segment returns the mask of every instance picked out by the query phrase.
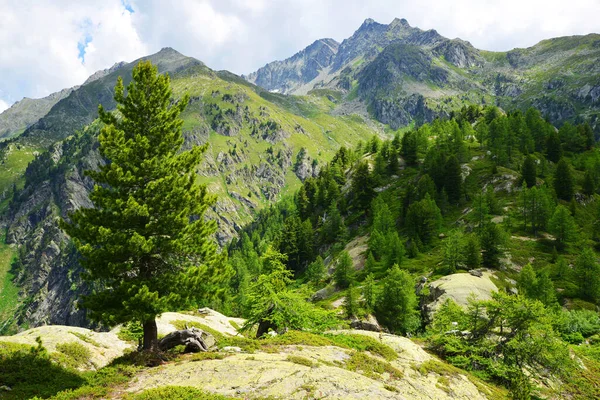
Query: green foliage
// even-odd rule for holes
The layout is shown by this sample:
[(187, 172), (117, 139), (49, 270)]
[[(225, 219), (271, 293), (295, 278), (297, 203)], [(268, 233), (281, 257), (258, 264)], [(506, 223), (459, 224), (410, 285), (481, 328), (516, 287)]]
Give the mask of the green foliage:
[(278, 331), (289, 329), (317, 331), (321, 331), (336, 325), (337, 321), (333, 313), (317, 307), (307, 302), (303, 295), (291, 291), (288, 286), (292, 281), (292, 274), (284, 265), (286, 256), (272, 249), (268, 249), (261, 259), (262, 263), (262, 273), (250, 287), (248, 295), (249, 316), (242, 330), (248, 330), (258, 324), (259, 328), (257, 334), (258, 338), (267, 332), (269, 328)]
[[(494, 293), (492, 301), (472, 302), (467, 313), (447, 303), (443, 312), (434, 318), (428, 339), (432, 349), (456, 366), (470, 370), (487, 379), (492, 379), (509, 387), (513, 396), (517, 398), (526, 398), (532, 387), (531, 378), (523, 373), (523, 367), (534, 373), (552, 373), (563, 377), (573, 365), (567, 346), (560, 339), (553, 326), (554, 320), (552, 314), (541, 302), (520, 296), (512, 296), (501, 293)], [(469, 331), (471, 335), (463, 336), (442, 334), (451, 322), (457, 322), (455, 329)]]
[(348, 288), (354, 280), (354, 274), (353, 261), (348, 252), (346, 251), (342, 251), (339, 256), (337, 262), (334, 273), (334, 280), (336, 284), (339, 288)]
[(536, 185), (536, 179), (537, 175), (536, 168), (536, 163), (534, 159), (531, 155), (527, 155), (525, 159), (521, 170), (522, 178), (528, 188), (530, 188)]
[(306, 275), (309, 282), (317, 284), (324, 280), (326, 276), (327, 272), (323, 260), (321, 256), (317, 256), (317, 258), (308, 266)]
[(419, 327), (419, 318), (417, 310), (417, 299), (414, 288), (414, 281), (408, 273), (395, 265), (389, 271), (384, 281), (382, 293), (378, 298), (375, 308), (375, 314), (379, 323), (386, 327), (391, 331), (403, 334), (413, 332)]
[(458, 160), (455, 156), (451, 156), (446, 163), (445, 168), (445, 178), (444, 187), (447, 194), (449, 202), (453, 204), (457, 204), (461, 198), (462, 192), (462, 185), (463, 185), (461, 172), (461, 168), (460, 164)]
[(486, 223), (479, 233), (479, 239), (482, 251), (482, 260), (483, 266), (496, 268), (500, 266), (500, 260), (502, 253), (502, 247), (505, 242), (505, 238), (504, 233), (498, 225), (494, 223)]
[(209, 393), (193, 387), (175, 386), (163, 386), (158, 388), (148, 389), (136, 394), (125, 396), (125, 400), (161, 400), (165, 399), (178, 400), (229, 400), (234, 398), (217, 394)]
[(557, 247), (562, 248), (568, 243), (575, 240), (577, 235), (577, 226), (574, 219), (569, 211), (566, 207), (559, 205), (556, 208), (549, 222), (549, 231), (555, 236)]
[(307, 358), (301, 356), (289, 355), (286, 360), (293, 363), (311, 368), (315, 366), (315, 363), (311, 360)]
[(119, 115), (107, 113), (100, 105), (99, 110), (100, 119), (105, 125), (99, 136), (100, 154), (109, 161), (98, 170), (86, 172), (97, 183), (90, 197), (95, 208), (81, 208), (70, 215), (70, 221), (62, 221), (61, 226), (73, 239), (82, 257), (86, 280), (93, 285), (94, 291), (84, 298), (83, 305), (91, 311), (90, 317), (112, 324), (135, 320), (145, 323), (144, 348), (155, 348), (156, 342), (155, 316), (167, 310), (193, 304), (217, 286), (217, 282), (226, 276), (220, 269), (215, 243), (209, 238), (217, 228), (214, 222), (203, 219), (204, 212), (215, 201), (207, 192), (206, 187), (197, 185), (195, 170), (208, 146), (201, 146), (180, 152), (184, 140), (181, 131), (183, 121), (178, 117), (188, 103), (187, 97), (173, 104), (169, 76), (158, 74), (158, 70), (149, 62), (141, 62), (133, 69), (133, 80), (126, 91), (120, 78), (115, 88), (115, 99)]
[(461, 231), (456, 230), (451, 233), (446, 240), (444, 251), (444, 264), (448, 273), (454, 273), (463, 265), (465, 258), (465, 253), (463, 250), (463, 236)]
[(370, 313), (374, 311), (376, 300), (377, 295), (374, 277), (372, 273), (369, 273), (363, 282), (362, 293), (363, 298), (366, 311)]
[(558, 162), (556, 170), (554, 176), (554, 187), (557, 197), (562, 200), (569, 201), (573, 198), (574, 192), (574, 182), (571, 169), (567, 161), (563, 158)]
[(409, 206), (406, 217), (405, 226), (413, 239), (418, 240), (424, 244), (430, 244), (437, 234), (441, 226), (442, 220), (441, 213), (439, 208), (433, 199), (431, 199), (428, 194), (423, 200), (414, 203)]
[(531, 264), (526, 264), (519, 274), (518, 285), (519, 292), (530, 299), (537, 299), (547, 306), (551, 306), (556, 305), (556, 299), (557, 301), (554, 285), (547, 272), (536, 273)]
[(473, 234), (467, 235), (466, 242), (464, 252), (464, 258), (465, 264), (468, 269), (474, 269), (478, 268), (481, 264), (481, 248), (477, 236)]
[(17, 400), (30, 398), (37, 396), (45, 398), (54, 395), (62, 390), (79, 387), (84, 383), (84, 379), (75, 371), (70, 368), (66, 368), (52, 361), (46, 350), (42, 345), (41, 340), (38, 340), (38, 346), (34, 347), (0, 342), (0, 386), (8, 386), (11, 390), (2, 392), (2, 399)]
[(346, 362), (346, 367), (351, 371), (358, 372), (368, 377), (375, 379), (383, 373), (387, 373), (394, 379), (402, 379), (404, 375), (400, 370), (394, 367), (389, 363), (370, 356), (361, 352), (354, 352)]
[(347, 318), (351, 319), (352, 318), (359, 316), (360, 312), (359, 305), (359, 298), (360, 294), (358, 288), (354, 285), (351, 284), (346, 292), (346, 294), (343, 305), (343, 309)]
[(355, 169), (352, 181), (352, 191), (357, 210), (367, 210), (372, 200), (375, 196), (374, 185), (374, 181), (369, 169), (367, 161), (363, 161), (358, 163)]
[(143, 337), (143, 327), (139, 322), (135, 321), (130, 321), (123, 325), (120, 329), (117, 335), (121, 340), (127, 341), (131, 341), (136, 343), (140, 342)]
[(577, 282), (580, 289), (580, 293), (581, 297), (588, 300), (596, 303), (600, 301), (600, 266), (594, 253), (590, 248), (585, 248), (576, 261), (574, 270)]
[(73, 368), (78, 368), (86, 366), (90, 362), (91, 354), (90, 350), (83, 345), (77, 342), (69, 342), (67, 343), (60, 343), (56, 345), (56, 349), (59, 353), (59, 357), (57, 359), (60, 363), (66, 366)]

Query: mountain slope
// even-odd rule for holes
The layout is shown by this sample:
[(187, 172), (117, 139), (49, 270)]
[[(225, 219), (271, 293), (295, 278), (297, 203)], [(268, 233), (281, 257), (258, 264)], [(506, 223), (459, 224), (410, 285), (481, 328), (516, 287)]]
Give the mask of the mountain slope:
[(49, 112), (52, 107), (57, 103), (68, 96), (76, 87), (75, 88), (65, 89), (55, 93), (51, 94), (45, 98), (37, 99), (24, 98), (20, 101), (15, 103), (11, 107), (0, 114), (0, 139), (8, 139), (17, 136), (23, 132), (29, 127)]
[[(219, 225), (217, 239), (222, 245), (230, 240), (241, 226), (249, 222), (256, 211), (299, 186), (302, 180), (317, 173), (321, 162), (329, 159), (340, 145), (349, 146), (378, 132), (374, 125), (354, 117), (336, 117), (329, 115), (334, 104), (325, 99), (288, 97), (269, 93), (230, 73), (212, 71), (199, 61), (183, 56), (171, 49), (165, 49), (149, 58), (164, 72), (170, 72), (175, 98), (189, 93), (192, 99), (183, 115), (185, 146), (192, 146), (210, 142), (204, 161), (199, 167), (199, 181), (208, 185), (210, 191), (219, 197), (209, 214)], [(119, 75), (128, 83), (134, 62), (84, 85), (60, 102), (43, 118), (22, 135), (6, 143), (2, 150), (7, 161), (18, 155), (22, 161), (0, 184), (6, 192), (1, 223), (6, 229), (6, 240), (16, 257), (12, 270), (20, 295), (22, 306), (18, 314), (5, 309), (3, 314), (12, 316), (4, 328), (14, 323), (38, 325), (44, 323), (83, 325), (87, 323), (84, 312), (76, 309), (75, 299), (86, 290), (79, 280), (79, 270), (74, 251), (68, 239), (57, 226), (57, 219), (82, 206), (90, 206), (87, 196), (93, 185), (83, 172), (102, 163), (98, 155), (96, 137), (100, 127), (95, 123), (84, 129), (96, 116), (97, 98), (109, 109), (113, 108), (112, 89)]]

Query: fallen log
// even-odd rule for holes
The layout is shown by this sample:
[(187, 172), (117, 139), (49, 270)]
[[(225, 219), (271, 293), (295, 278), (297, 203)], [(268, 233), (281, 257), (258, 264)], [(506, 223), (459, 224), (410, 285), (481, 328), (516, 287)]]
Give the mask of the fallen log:
[(214, 337), (209, 333), (197, 328), (192, 327), (176, 331), (170, 333), (159, 341), (158, 346), (161, 351), (166, 351), (177, 346), (184, 345), (185, 347), (184, 353), (194, 352), (192, 353), (201, 352), (205, 352), (214, 348), (216, 342)]

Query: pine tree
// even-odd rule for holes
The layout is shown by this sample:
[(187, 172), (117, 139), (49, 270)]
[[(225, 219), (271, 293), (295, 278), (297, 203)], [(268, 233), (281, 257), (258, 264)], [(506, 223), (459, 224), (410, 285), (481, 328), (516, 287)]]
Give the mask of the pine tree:
[(571, 169), (569, 165), (565, 159), (561, 159), (558, 163), (554, 176), (554, 187), (557, 197), (562, 200), (569, 201), (573, 198), (574, 192), (574, 184)]
[(352, 182), (352, 192), (357, 206), (359, 210), (367, 210), (372, 200), (375, 196), (373, 177), (369, 171), (369, 167), (367, 161), (363, 161), (358, 164), (355, 171)]
[(387, 248), (385, 260), (385, 265), (386, 269), (391, 268), (394, 264), (401, 265), (403, 261), (405, 254), (405, 249), (403, 244), (397, 232), (392, 230), (388, 235), (386, 240), (387, 244)]
[(557, 247), (562, 248), (566, 245), (565, 244), (574, 240), (576, 236), (576, 231), (577, 227), (574, 219), (567, 208), (561, 205), (558, 205), (552, 217), (549, 222), (549, 231), (555, 236)]
[(417, 307), (418, 303), (414, 287), (414, 281), (408, 272), (402, 270), (395, 264), (389, 271), (387, 276), (384, 281), (383, 290), (377, 301), (375, 308), (376, 316), (377, 320), (391, 331), (404, 334), (415, 331), (419, 325), (419, 321)]
[(437, 234), (440, 228), (442, 219), (440, 210), (434, 200), (431, 199), (428, 194), (423, 200), (414, 203), (409, 206), (406, 218), (405, 225), (410, 235), (413, 239), (417, 239), (424, 244), (429, 244)]
[(307, 267), (307, 278), (309, 282), (317, 284), (324, 280), (326, 275), (326, 269), (322, 258), (320, 255)]
[(342, 289), (347, 288), (350, 286), (354, 279), (353, 261), (348, 252), (346, 251), (342, 251), (339, 256), (338, 259), (334, 274), (334, 280), (337, 286)]
[(487, 267), (500, 267), (500, 257), (502, 253), (501, 247), (504, 242), (504, 237), (500, 227), (494, 223), (487, 223), (480, 232), (479, 237), (482, 250), (482, 257), (483, 265)]
[(600, 300), (600, 265), (594, 252), (589, 247), (584, 249), (580, 256), (577, 259), (575, 265), (575, 274), (580, 291), (581, 297), (590, 301), (597, 302)]
[(444, 264), (448, 273), (455, 273), (457, 269), (463, 265), (464, 260), (464, 256), (462, 244), (462, 232), (459, 230), (457, 230), (452, 232), (446, 240), (444, 252)]
[(467, 237), (465, 248), (465, 264), (468, 269), (474, 269), (478, 268), (481, 264), (481, 250), (479, 242), (476, 235), (472, 234)]
[(343, 309), (346, 315), (346, 317), (350, 319), (358, 316), (359, 312), (359, 307), (358, 303), (359, 297), (358, 288), (353, 284), (351, 284), (346, 292), (346, 294), (343, 305)]
[(519, 275), (518, 282), (518, 288), (520, 293), (532, 299), (536, 299), (538, 295), (538, 280), (535, 272), (531, 264), (527, 263), (522, 269)]
[(583, 193), (588, 196), (591, 196), (595, 194), (596, 190), (596, 180), (593, 173), (590, 169), (587, 169), (585, 173), (583, 185)]
[(131, 321), (142, 322), (144, 330), (143, 349), (155, 349), (157, 344), (157, 328), (155, 318), (163, 312), (172, 309), (181, 309), (192, 304), (205, 294), (214, 280), (226, 276), (221, 272), (215, 273), (219, 264), (215, 242), (209, 238), (217, 230), (214, 221), (206, 221), (203, 216), (208, 207), (214, 204), (214, 198), (208, 195), (206, 187), (197, 184), (195, 170), (207, 145), (181, 151), (184, 140), (181, 131), (183, 121), (179, 117), (188, 102), (188, 96), (173, 104), (169, 76), (158, 74), (158, 70), (150, 62), (142, 61), (133, 70), (133, 80), (128, 86), (126, 95), (122, 79), (118, 78), (114, 97), (117, 103), (118, 114), (107, 113), (100, 105), (99, 118), (105, 125), (99, 136), (100, 153), (108, 162), (97, 170), (86, 172), (97, 183), (89, 197), (95, 208), (82, 208), (70, 215), (70, 221), (62, 221), (61, 226), (73, 239), (82, 257), (85, 279), (92, 284), (93, 291), (83, 299), (83, 306), (90, 311), (91, 317), (111, 325)]
[(367, 277), (365, 279), (363, 284), (362, 293), (364, 300), (366, 310), (370, 313), (373, 312), (375, 305), (376, 301), (375, 284), (374, 276), (372, 273), (368, 273)]
[(414, 131), (410, 131), (405, 133), (403, 137), (401, 142), (402, 144), (400, 153), (404, 160), (408, 166), (413, 166), (417, 164), (418, 158), (418, 145), (416, 135)]
[(427, 174), (424, 174), (419, 180), (417, 184), (417, 188), (418, 200), (423, 200), (428, 193), (431, 198), (435, 198), (437, 192), (435, 184), (431, 177)]
[(523, 180), (526, 184), (528, 188), (530, 188), (536, 185), (536, 165), (535, 161), (532, 156), (528, 155), (525, 159), (522, 168), (521, 172), (522, 174)]
[(546, 155), (549, 161), (556, 163), (561, 159), (563, 153), (561, 144), (560, 139), (558, 133), (553, 130), (548, 134), (546, 141)]
[(556, 304), (557, 300), (556, 291), (553, 283), (547, 271), (543, 271), (537, 275), (537, 286), (536, 290), (537, 294), (537, 299), (541, 301), (544, 305), (549, 306)]
[(377, 272), (378, 268), (378, 266), (372, 251), (369, 251), (368, 254), (367, 258), (365, 262), (365, 272), (369, 274)]
[(395, 230), (395, 222), (390, 211), (388, 206), (385, 202), (381, 196), (374, 199), (372, 203), (372, 210), (373, 220), (372, 229), (380, 232), (386, 234), (391, 231)]
[(462, 181), (461, 168), (460, 164), (458, 160), (455, 156), (451, 156), (446, 163), (445, 170), (446, 171), (445, 178), (444, 188), (448, 196), (448, 199), (451, 204), (457, 204), (461, 198), (462, 190)]

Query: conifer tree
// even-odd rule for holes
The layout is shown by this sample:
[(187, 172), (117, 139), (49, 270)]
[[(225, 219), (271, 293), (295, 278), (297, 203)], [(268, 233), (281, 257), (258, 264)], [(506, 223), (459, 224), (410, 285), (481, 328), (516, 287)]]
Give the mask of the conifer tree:
[(117, 103), (118, 113), (110, 113), (99, 107), (99, 119), (105, 124), (99, 136), (100, 153), (108, 162), (97, 170), (86, 172), (96, 183), (90, 197), (94, 208), (82, 208), (71, 214), (68, 221), (62, 221), (61, 226), (73, 239), (82, 257), (84, 279), (91, 283), (93, 291), (83, 299), (82, 305), (90, 311), (90, 316), (109, 325), (131, 321), (142, 322), (144, 332), (143, 349), (155, 349), (157, 344), (157, 328), (155, 318), (163, 312), (172, 309), (180, 309), (190, 305), (206, 294), (211, 282), (223, 273), (213, 274), (219, 264), (215, 242), (209, 237), (217, 230), (214, 221), (206, 221), (203, 216), (208, 207), (214, 203), (214, 198), (208, 195), (206, 187), (197, 184), (195, 170), (207, 145), (181, 151), (184, 140), (181, 131), (183, 122), (179, 117), (189, 101), (187, 95), (173, 104), (169, 75), (159, 75), (157, 68), (147, 61), (141, 61), (133, 70), (133, 79), (126, 92), (121, 77), (117, 81), (114, 97)]
[(359, 315), (359, 306), (358, 304), (359, 296), (358, 288), (352, 283), (347, 290), (343, 305), (343, 308), (347, 318), (353, 318)]
[(353, 261), (348, 252), (346, 251), (342, 251), (339, 256), (338, 259), (334, 274), (334, 280), (337, 286), (342, 289), (347, 288), (350, 286), (354, 279)]
[(458, 160), (455, 156), (451, 156), (446, 163), (445, 170), (446, 172), (445, 177), (444, 188), (448, 196), (449, 202), (453, 204), (457, 204), (461, 198), (462, 190), (462, 181), (461, 168), (460, 164)]
[(596, 190), (596, 180), (593, 173), (590, 169), (587, 169), (585, 173), (583, 185), (583, 193), (588, 196), (591, 196), (595, 194)]
[(414, 287), (414, 281), (408, 272), (402, 270), (395, 264), (389, 271), (387, 276), (384, 281), (383, 290), (377, 301), (375, 308), (377, 320), (391, 331), (404, 334), (415, 331), (419, 325), (419, 321), (417, 307), (417, 298)]
[(521, 172), (523, 180), (526, 184), (528, 188), (535, 186), (536, 182), (536, 165), (535, 161), (532, 156), (528, 155), (525, 159), (522, 168)]
[(405, 133), (403, 137), (401, 142), (402, 144), (400, 153), (404, 160), (408, 166), (413, 166), (417, 164), (418, 158), (418, 145), (416, 135), (414, 131), (410, 131)]
[(317, 284), (325, 279), (326, 273), (326, 269), (322, 258), (320, 255), (307, 267), (307, 279), (311, 282)]
[(589, 247), (584, 249), (580, 256), (577, 258), (574, 271), (580, 291), (581, 297), (593, 302), (598, 302), (600, 299), (600, 265), (594, 252)]
[(556, 163), (560, 160), (563, 154), (562, 147), (558, 133), (553, 130), (548, 134), (546, 141), (546, 155), (549, 161)]
[(462, 234), (460, 230), (457, 230), (452, 232), (446, 240), (444, 252), (444, 263), (449, 274), (450, 273), (455, 273), (458, 268), (463, 264), (464, 260), (464, 256), (462, 244)]
[(374, 275), (372, 273), (368, 273), (367, 277), (365, 279), (363, 284), (362, 293), (364, 300), (366, 310), (370, 313), (374, 310), (376, 300), (375, 285)]
[(576, 235), (576, 224), (568, 209), (562, 205), (558, 205), (552, 217), (549, 222), (549, 230), (555, 237), (558, 248), (563, 248), (565, 244), (574, 240)]
[(573, 198), (574, 192), (574, 184), (571, 169), (569, 165), (565, 159), (561, 159), (558, 163), (554, 176), (554, 187), (557, 197), (562, 200), (569, 201)]
[(487, 267), (500, 267), (500, 257), (502, 253), (501, 247), (504, 242), (504, 236), (500, 227), (496, 224), (491, 222), (485, 224), (483, 228), (480, 232), (480, 237), (479, 237), (483, 255), (482, 256), (483, 265)]
[(476, 235), (472, 234), (467, 237), (465, 248), (465, 264), (468, 269), (474, 269), (478, 268), (481, 264), (481, 250), (479, 242)]
[(357, 206), (359, 210), (367, 210), (373, 198), (375, 197), (374, 184), (373, 178), (369, 170), (368, 162), (363, 161), (358, 164), (355, 171), (352, 182), (352, 192)]
[(408, 209), (405, 223), (410, 235), (413, 239), (417, 239), (424, 244), (429, 244), (437, 234), (440, 227), (442, 219), (440, 210), (433, 199), (431, 199), (428, 194), (423, 200), (411, 204)]

